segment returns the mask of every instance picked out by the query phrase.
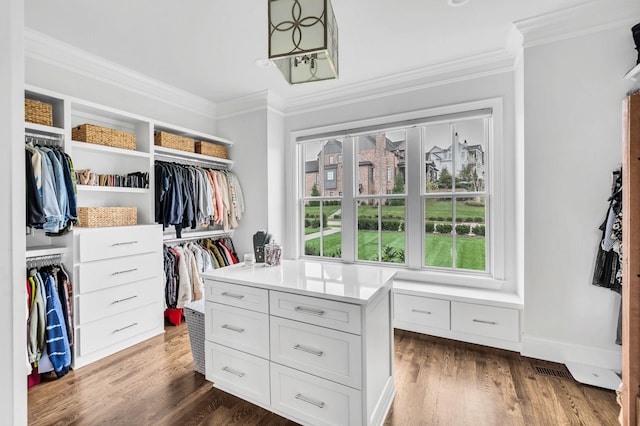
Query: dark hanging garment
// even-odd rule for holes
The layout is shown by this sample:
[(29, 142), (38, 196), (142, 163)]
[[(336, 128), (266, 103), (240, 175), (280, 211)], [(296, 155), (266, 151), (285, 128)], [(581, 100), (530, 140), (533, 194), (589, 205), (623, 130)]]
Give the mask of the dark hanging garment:
[(34, 227), (42, 227), (46, 220), (39, 195), (35, 178), (32, 162), (32, 154), (29, 150), (25, 150), (26, 194), (26, 225)]

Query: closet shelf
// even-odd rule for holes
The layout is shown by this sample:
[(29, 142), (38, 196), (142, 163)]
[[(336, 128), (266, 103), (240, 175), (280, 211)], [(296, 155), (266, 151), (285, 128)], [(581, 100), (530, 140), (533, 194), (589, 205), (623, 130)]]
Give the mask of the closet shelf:
[(64, 254), (68, 248), (61, 246), (34, 246), (26, 248), (26, 258), (30, 258), (34, 257), (51, 255)]
[(224, 166), (230, 169), (233, 164), (232, 160), (225, 159), (194, 153), (187, 152), (164, 147), (154, 146), (154, 156), (160, 160), (173, 160), (179, 162), (194, 162), (201, 163), (205, 165)]
[(77, 187), (78, 191), (97, 192), (103, 192), (126, 193), (136, 193), (145, 194), (149, 192), (149, 188), (141, 188), (119, 187), (106, 186), (88, 185), (82, 185), (78, 184)]
[(628, 80), (640, 81), (640, 64), (638, 64), (625, 74), (624, 78)]
[(43, 125), (29, 122), (25, 122), (24, 126), (27, 131), (40, 133), (52, 135), (65, 135), (65, 130), (61, 128)]
[(125, 157), (129, 157), (150, 158), (150, 153), (111, 147), (78, 141), (72, 141), (73, 150), (99, 153), (104, 154), (116, 155)]
[(163, 131), (175, 134), (192, 138), (200, 141), (204, 141), (211, 142), (228, 146), (234, 145), (232, 141), (222, 138), (210, 135), (197, 131), (191, 130), (177, 126), (171, 125), (165, 123), (161, 123), (156, 121), (154, 124), (154, 130), (159, 131)]

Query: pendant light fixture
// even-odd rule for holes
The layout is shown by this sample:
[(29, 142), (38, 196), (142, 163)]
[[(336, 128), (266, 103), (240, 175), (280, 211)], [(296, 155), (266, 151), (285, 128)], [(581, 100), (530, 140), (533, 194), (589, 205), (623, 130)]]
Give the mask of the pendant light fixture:
[(294, 84), (338, 78), (338, 29), (330, 0), (268, 0), (269, 30), (269, 58), (280, 70), (289, 84)]

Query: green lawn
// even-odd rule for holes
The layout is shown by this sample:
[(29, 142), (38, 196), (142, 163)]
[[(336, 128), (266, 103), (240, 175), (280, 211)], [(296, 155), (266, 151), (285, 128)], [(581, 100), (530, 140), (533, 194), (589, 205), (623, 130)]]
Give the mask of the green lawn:
[[(316, 217), (320, 216), (320, 207), (318, 206), (305, 206), (305, 216), (310, 215)], [(328, 216), (332, 215), (334, 213), (342, 207), (339, 205), (326, 205), (324, 206), (323, 207), (323, 212)]]
[[(440, 217), (445, 218), (452, 217), (452, 203), (448, 201), (441, 201), (433, 199), (425, 200), (426, 206), (426, 217)], [(463, 218), (485, 218), (485, 207), (471, 206), (467, 205), (462, 202), (458, 202), (456, 206), (456, 217)], [(382, 206), (382, 213), (383, 217), (405, 218), (405, 206)], [(377, 217), (378, 211), (376, 206), (362, 205), (358, 207), (358, 216), (373, 217)]]
[[(456, 236), (456, 248), (457, 254), (456, 258), (457, 268), (473, 270), (485, 270), (485, 237)], [(426, 266), (447, 267), (452, 267), (452, 248), (453, 240), (452, 236), (430, 234), (425, 237)], [(378, 249), (377, 231), (358, 231), (358, 260), (372, 260), (377, 257)], [(405, 234), (401, 232), (382, 231), (382, 247), (389, 246), (394, 250), (405, 250)], [(325, 256), (332, 256), (341, 251), (341, 233), (336, 233), (324, 237), (324, 250)], [(306, 241), (306, 245), (319, 252), (320, 238)]]

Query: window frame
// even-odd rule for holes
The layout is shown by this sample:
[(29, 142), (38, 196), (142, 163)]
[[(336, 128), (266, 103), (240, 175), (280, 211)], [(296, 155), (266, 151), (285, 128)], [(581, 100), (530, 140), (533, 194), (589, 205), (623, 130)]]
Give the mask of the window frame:
[[(332, 137), (349, 137), (357, 133), (365, 133), (365, 128), (392, 130), (395, 124), (402, 121), (449, 122), (447, 114), (464, 114), (473, 110), (491, 109), (492, 124), (487, 149), (490, 157), (486, 159), (489, 165), (486, 170), (489, 184), (486, 190), (488, 194), (486, 217), (486, 236), (491, 242), (486, 253), (487, 273), (478, 273), (468, 270), (444, 269), (444, 271), (423, 268), (424, 244), (420, 243), (421, 249), (416, 253), (408, 241), (406, 264), (397, 268), (397, 279), (412, 279), (448, 285), (469, 285), (486, 288), (500, 289), (505, 283), (505, 247), (514, 245), (516, 229), (512, 220), (505, 224), (505, 184), (510, 192), (516, 186), (506, 185), (505, 178), (508, 174), (510, 183), (516, 178), (512, 164), (505, 170), (504, 157), (505, 143), (503, 139), (504, 123), (503, 98), (490, 98), (481, 100), (344, 123), (291, 131), (291, 158), (298, 159), (292, 171), (292, 197), (288, 199), (288, 205), (294, 219), (300, 223), (300, 187), (303, 176), (299, 169), (303, 165), (299, 145), (305, 141), (320, 140)], [(418, 234), (421, 238), (424, 234), (423, 220), (424, 216), (424, 204), (421, 196), (407, 199), (406, 235)], [(357, 191), (353, 174), (343, 171), (342, 224), (356, 223), (355, 208), (345, 208)], [(321, 261), (360, 262), (354, 259), (357, 229), (347, 230), (343, 224), (343, 242), (342, 259), (321, 258)], [(409, 175), (412, 161), (420, 163), (420, 152), (411, 152), (408, 145), (406, 153), (405, 183), (407, 193), (416, 193), (410, 187), (420, 185), (420, 179)], [(301, 223), (297, 225), (298, 233), (291, 233), (287, 239), (292, 247), (290, 258), (306, 258), (300, 237), (304, 231)], [(352, 145), (350, 149), (343, 148), (343, 164), (352, 163), (359, 154), (354, 152)], [(422, 204), (418, 210), (420, 216), (414, 217), (415, 207), (409, 206), (413, 202)], [(396, 265), (374, 262), (381, 267), (392, 267)], [(420, 164), (412, 169), (421, 172)], [(406, 127), (400, 124), (394, 128)], [(508, 228), (509, 242), (506, 238)], [(513, 207), (510, 203), (509, 214)]]

